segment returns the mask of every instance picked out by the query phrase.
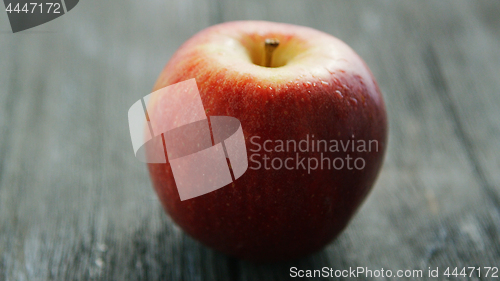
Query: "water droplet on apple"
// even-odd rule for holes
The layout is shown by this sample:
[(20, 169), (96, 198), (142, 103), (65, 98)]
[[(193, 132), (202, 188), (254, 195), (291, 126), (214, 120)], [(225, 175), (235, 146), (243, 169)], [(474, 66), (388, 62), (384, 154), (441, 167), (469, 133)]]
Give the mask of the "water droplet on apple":
[(329, 83), (325, 81), (321, 81), (322, 84), (325, 85), (329, 85)]
[(338, 90), (335, 91), (342, 99), (343, 97), (342, 93)]
[(357, 105), (358, 102), (356, 98), (352, 97), (351, 96), (350, 101), (353, 106)]

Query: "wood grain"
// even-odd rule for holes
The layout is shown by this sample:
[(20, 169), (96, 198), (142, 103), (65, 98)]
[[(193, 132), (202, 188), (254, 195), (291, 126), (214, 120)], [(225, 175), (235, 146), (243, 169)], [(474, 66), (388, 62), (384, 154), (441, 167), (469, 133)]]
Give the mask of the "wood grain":
[[(291, 266), (303, 269), (366, 267), (373, 269), (423, 269), (426, 275), (428, 267), (500, 266), (500, 260), (500, 89), (500, 2), (494, 0), (482, 1), (449, 0), (437, 1), (328, 1), (284, 0), (268, 1), (191, 0), (183, 1), (95, 1), (83, 1), (67, 15), (28, 31), (15, 34), (10, 33), (6, 14), (0, 12), (0, 147), (0, 280), (288, 280)], [(165, 215), (151, 187), (145, 166), (133, 158), (127, 123), (127, 110), (136, 100), (149, 93), (160, 71), (176, 49), (197, 31), (220, 21), (259, 19), (305, 25), (327, 32), (345, 41), (363, 57), (376, 77), (386, 99), (390, 124), (389, 148), (384, 167), (370, 196), (344, 233), (324, 250), (307, 258), (276, 264), (259, 265), (230, 258), (207, 248), (187, 236)]]

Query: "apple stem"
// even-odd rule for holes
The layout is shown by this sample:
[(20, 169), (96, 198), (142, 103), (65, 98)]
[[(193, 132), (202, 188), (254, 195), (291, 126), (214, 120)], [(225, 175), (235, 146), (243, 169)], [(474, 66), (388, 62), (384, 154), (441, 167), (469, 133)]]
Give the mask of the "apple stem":
[(265, 60), (264, 66), (269, 67), (271, 67), (272, 61), (272, 57), (274, 50), (278, 47), (279, 43), (279, 40), (275, 38), (267, 38), (266, 40), (265, 38), (265, 43), (264, 62)]

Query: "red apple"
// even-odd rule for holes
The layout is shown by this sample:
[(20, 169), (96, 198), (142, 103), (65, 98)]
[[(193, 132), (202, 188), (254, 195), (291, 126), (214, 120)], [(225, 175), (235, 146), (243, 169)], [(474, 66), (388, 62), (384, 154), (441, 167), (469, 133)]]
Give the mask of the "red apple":
[[(245, 174), (231, 184), (204, 195), (181, 202), (169, 163), (148, 165), (153, 185), (166, 211), (185, 232), (208, 246), (233, 256), (258, 261), (271, 261), (295, 258), (320, 250), (341, 232), (369, 192), (381, 167), (386, 146), (387, 124), (385, 105), (376, 81), (363, 60), (346, 44), (333, 36), (310, 28), (286, 24), (256, 21), (244, 21), (220, 24), (201, 31), (181, 46), (161, 73), (155, 86), (155, 90), (192, 78), (196, 80), (204, 107), (209, 116), (232, 116), (239, 120), (243, 129), (249, 160), (249, 167)], [(279, 40), (279, 45), (271, 56), (270, 67), (265, 67), (264, 41), (271, 38)], [(290, 143), (288, 151), (282, 151), (280, 141), (286, 145), (289, 140), (303, 147), (294, 149)], [(159, 99), (152, 98), (149, 107), (154, 108)], [(314, 161), (323, 163), (323, 167), (314, 168)], [(280, 161), (284, 167), (278, 169)]]

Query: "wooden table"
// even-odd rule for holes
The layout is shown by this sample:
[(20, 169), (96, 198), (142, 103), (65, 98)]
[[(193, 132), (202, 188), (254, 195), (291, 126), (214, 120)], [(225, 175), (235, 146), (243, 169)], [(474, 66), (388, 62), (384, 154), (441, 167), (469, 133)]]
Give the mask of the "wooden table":
[[(224, 0), (146, 1), (83, 1), (66, 15), (36, 28), (14, 34), (10, 30), (6, 13), (0, 11), (0, 280), (288, 280), (291, 267), (306, 269), (365, 267), (369, 269), (423, 270), (424, 278), (408, 278), (403, 280), (428, 280), (428, 268), (439, 268), (441, 281), (446, 268), (500, 266), (500, 4), (498, 0), (347, 1), (275, 0), (244, 1)], [(134, 102), (150, 92), (158, 74), (176, 49), (197, 31), (221, 21), (258, 19), (301, 24), (322, 30), (343, 39), (364, 58), (376, 77), (386, 99), (390, 123), (389, 147), (383, 169), (371, 194), (343, 234), (323, 251), (299, 260), (277, 264), (259, 265), (233, 259), (205, 247), (184, 234), (164, 213), (151, 186), (145, 165), (134, 159), (128, 128), (127, 110)], [(366, 278), (372, 280), (396, 280), (400, 278)]]

